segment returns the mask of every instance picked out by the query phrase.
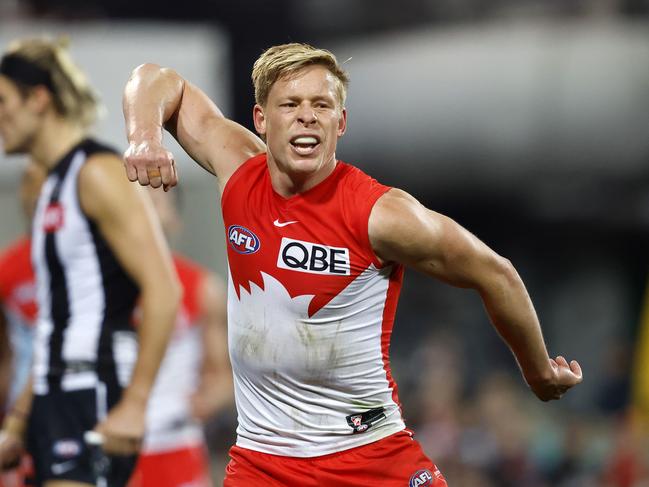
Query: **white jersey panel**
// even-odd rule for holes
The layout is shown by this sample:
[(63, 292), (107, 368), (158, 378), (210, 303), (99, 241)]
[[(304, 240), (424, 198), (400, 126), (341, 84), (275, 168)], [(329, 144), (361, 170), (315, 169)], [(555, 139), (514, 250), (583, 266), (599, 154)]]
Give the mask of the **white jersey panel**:
[(32, 222), (33, 229), (32, 234), (32, 248), (31, 257), (36, 279), (36, 294), (38, 306), (38, 315), (35, 329), (33, 347), (33, 389), (36, 394), (45, 394), (47, 390), (46, 376), (49, 364), (49, 341), (53, 328), (51, 313), (50, 275), (45, 259), (45, 254), (42, 250), (45, 246), (45, 235), (43, 231), (45, 210), (51, 198), (54, 189), (58, 182), (58, 176), (48, 178), (42, 186)]
[(97, 357), (97, 347), (88, 345), (98, 343), (105, 307), (102, 276), (95, 245), (87, 220), (81, 210), (78, 195), (78, 174), (86, 158), (86, 153), (78, 152), (74, 157), (60, 191), (60, 200), (64, 206), (65, 219), (63, 228), (56, 233), (56, 247), (65, 273), (70, 311), (70, 316), (63, 343), (63, 358), (66, 362), (77, 361), (95, 361)]
[[(237, 445), (266, 453), (299, 457), (319, 456), (369, 443), (405, 429), (398, 406), (394, 401), (384, 366), (381, 347), (383, 315), (389, 283), (390, 267), (379, 270), (371, 265), (325, 306), (309, 318), (308, 307), (313, 296), (304, 295), (293, 298), (278, 280), (262, 271), (263, 289), (251, 283), (251, 294), (242, 288), (239, 300), (229, 278), (228, 308), (229, 324), (229, 350), (235, 374), (235, 394), (239, 416)], [(364, 432), (355, 431), (348, 421), (348, 417), (379, 408), (383, 417)]]

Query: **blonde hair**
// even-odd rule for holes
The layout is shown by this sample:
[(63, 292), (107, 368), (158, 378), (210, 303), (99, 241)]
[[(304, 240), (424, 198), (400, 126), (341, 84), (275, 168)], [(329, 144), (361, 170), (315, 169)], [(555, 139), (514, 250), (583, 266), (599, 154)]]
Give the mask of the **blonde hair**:
[(264, 51), (254, 64), (252, 72), (252, 79), (255, 91), (255, 100), (257, 104), (264, 106), (267, 101), (269, 92), (276, 81), (281, 78), (286, 78), (294, 75), (303, 68), (314, 65), (321, 65), (330, 71), (336, 79), (336, 93), (341, 106), (344, 107), (346, 98), (346, 92), (349, 81), (347, 73), (342, 69), (333, 53), (324, 49), (319, 49), (307, 44), (295, 43), (274, 46)]
[(33, 64), (48, 73), (51, 79), (51, 91), (54, 108), (62, 116), (79, 124), (83, 127), (88, 127), (95, 121), (101, 108), (99, 97), (79, 67), (74, 64), (68, 52), (69, 41), (68, 37), (61, 37), (56, 40), (51, 40), (43, 38), (35, 38), (18, 40), (11, 43), (5, 54), (17, 56)]

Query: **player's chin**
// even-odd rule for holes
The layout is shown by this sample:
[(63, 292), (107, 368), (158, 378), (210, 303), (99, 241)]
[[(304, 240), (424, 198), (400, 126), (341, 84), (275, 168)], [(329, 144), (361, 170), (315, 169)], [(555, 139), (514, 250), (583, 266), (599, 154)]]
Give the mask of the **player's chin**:
[(322, 165), (322, 161), (318, 158), (299, 158), (291, 160), (292, 169), (294, 173), (306, 174), (315, 173), (320, 169)]

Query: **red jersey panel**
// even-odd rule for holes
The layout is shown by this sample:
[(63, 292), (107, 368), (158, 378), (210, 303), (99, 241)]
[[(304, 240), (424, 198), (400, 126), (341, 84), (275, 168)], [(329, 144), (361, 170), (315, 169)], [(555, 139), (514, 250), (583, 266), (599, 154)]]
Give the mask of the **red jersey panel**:
[(242, 165), (228, 181), (221, 199), (227, 241), (229, 274), (228, 307), (228, 341), (235, 382), (235, 394), (239, 417), (237, 445), (266, 453), (303, 457), (317, 456), (351, 448), (375, 441), (405, 428), (388, 364), (388, 348), (403, 272), (402, 266), (381, 266), (369, 243), (368, 220), (373, 204), (390, 188), (380, 184), (356, 168), (341, 161), (326, 179), (310, 190), (290, 198), (283, 198), (272, 189), (265, 154), (251, 159)]
[(31, 262), (30, 239), (25, 237), (10, 245), (0, 256), (0, 298), (5, 308), (12, 313), (24, 324), (31, 326), (35, 324), (37, 313), (35, 278)]
[(174, 265), (183, 290), (182, 307), (182, 311), (190, 325), (195, 325), (201, 312), (200, 307), (200, 287), (206, 271), (198, 264), (176, 253), (173, 256)]

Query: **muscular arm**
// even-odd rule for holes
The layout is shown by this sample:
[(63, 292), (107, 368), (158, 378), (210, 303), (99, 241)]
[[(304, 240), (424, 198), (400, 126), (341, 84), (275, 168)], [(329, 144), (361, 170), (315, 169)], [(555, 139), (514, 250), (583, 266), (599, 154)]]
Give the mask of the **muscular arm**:
[[(115, 434), (140, 438), (144, 431), (144, 409), (174, 325), (180, 294), (180, 289), (167, 245), (148, 197), (143, 189), (129, 183), (124, 176), (120, 158), (110, 154), (95, 155), (83, 166), (79, 178), (79, 197), (84, 212), (97, 223), (99, 230), (121, 265), (137, 284), (140, 290), (140, 300), (143, 313), (141, 323), (138, 328), (139, 342), (138, 356), (129, 385), (124, 391), (121, 402), (114, 409), (129, 409), (133, 420), (132, 431), (119, 431)], [(113, 422), (109, 427), (114, 429), (105, 435), (113, 434), (120, 427)]]
[(232, 374), (229, 362), (227, 342), (226, 294), (222, 283), (212, 274), (208, 272), (202, 280), (200, 288), (200, 305), (201, 313), (200, 320), (201, 324), (203, 353), (200, 381), (197, 390), (192, 399), (193, 414), (197, 418), (204, 421), (232, 402), (233, 396)]
[[(172, 70), (152, 64), (144, 64), (134, 70), (124, 89), (123, 106), (128, 140), (130, 145), (125, 157), (129, 179), (133, 181), (138, 180), (142, 184), (173, 186), (176, 182), (171, 155), (162, 148), (162, 127), (166, 128), (176, 138), (187, 153), (204, 168), (217, 176), (222, 189), (236, 168), (251, 157), (265, 151), (265, 145), (259, 138), (240, 125), (226, 118), (206, 94)], [(160, 167), (160, 179), (154, 176), (150, 178), (147, 172)]]
[(474, 289), (479, 293), (494, 326), (513, 352), (527, 382), (540, 399), (547, 400), (557, 398), (570, 387), (581, 381), (581, 371), (576, 361), (569, 364), (560, 356), (556, 361), (549, 358), (537, 316), (524, 284), (510, 262), (493, 251), (481, 241), (451, 219), (427, 209), (405, 192), (393, 189), (380, 198), (373, 209), (369, 222), (369, 234), (371, 243), (378, 257), (385, 262), (396, 261), (455, 286)]

